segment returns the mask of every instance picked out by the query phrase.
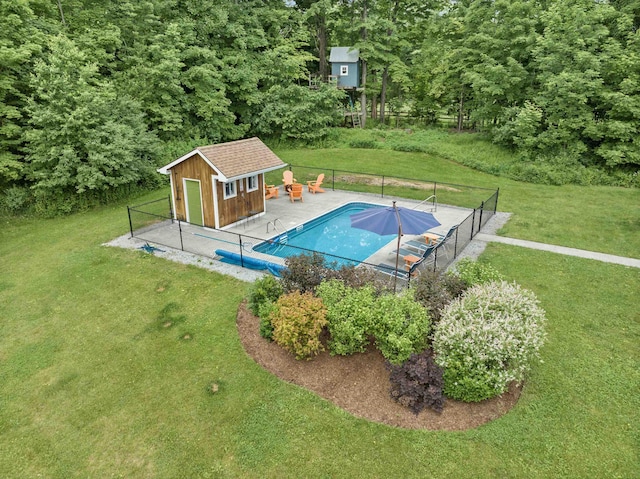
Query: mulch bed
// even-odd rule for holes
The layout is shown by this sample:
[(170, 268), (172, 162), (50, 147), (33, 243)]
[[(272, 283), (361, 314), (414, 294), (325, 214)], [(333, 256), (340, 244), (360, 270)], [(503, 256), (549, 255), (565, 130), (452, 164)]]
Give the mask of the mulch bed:
[(314, 392), (357, 417), (392, 426), (411, 429), (446, 430), (465, 430), (479, 426), (502, 416), (514, 406), (521, 394), (521, 385), (512, 384), (507, 392), (498, 397), (476, 403), (466, 403), (447, 399), (442, 413), (426, 409), (416, 415), (407, 408), (394, 401), (389, 394), (389, 376), (383, 356), (372, 345), (366, 352), (349, 356), (332, 356), (324, 351), (309, 361), (299, 360), (276, 344), (266, 340), (259, 335), (259, 319), (251, 314), (244, 301), (239, 307), (237, 317), (237, 327), (240, 339), (247, 354), (265, 369), (283, 380), (303, 387)]

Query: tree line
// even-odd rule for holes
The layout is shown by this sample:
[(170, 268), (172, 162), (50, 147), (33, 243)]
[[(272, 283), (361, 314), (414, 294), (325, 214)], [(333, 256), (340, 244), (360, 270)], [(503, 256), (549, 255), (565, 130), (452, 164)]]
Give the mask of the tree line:
[(640, 0), (192, 0), (0, 0), (0, 188), (5, 206), (16, 209), (31, 201), (44, 210), (51, 204), (71, 210), (84, 201), (116, 195), (121, 191), (152, 185), (156, 180), (155, 169), (174, 146), (198, 140), (207, 144), (254, 135), (270, 138), (316, 140), (342, 121), (346, 94), (325, 82), (312, 90), (307, 83), (311, 74), (328, 79), (327, 56), (332, 45), (358, 47), (362, 63), (360, 103), (370, 122), (385, 124), (390, 107), (434, 124), (441, 113), (457, 116), (459, 129), (485, 130), (494, 141), (512, 148), (525, 159), (633, 172), (640, 166), (639, 130), (640, 121)]

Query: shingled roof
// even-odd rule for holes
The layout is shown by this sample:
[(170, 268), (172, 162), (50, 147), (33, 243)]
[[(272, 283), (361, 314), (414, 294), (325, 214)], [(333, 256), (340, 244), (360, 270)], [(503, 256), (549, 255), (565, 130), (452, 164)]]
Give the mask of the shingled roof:
[(233, 179), (282, 168), (287, 165), (278, 157), (257, 137), (219, 144), (200, 147), (158, 170), (160, 173), (167, 174), (172, 167), (193, 156), (194, 153), (198, 153), (218, 174), (222, 181), (228, 181)]
[(329, 63), (355, 63), (359, 61), (359, 49), (351, 47), (332, 47), (330, 53)]

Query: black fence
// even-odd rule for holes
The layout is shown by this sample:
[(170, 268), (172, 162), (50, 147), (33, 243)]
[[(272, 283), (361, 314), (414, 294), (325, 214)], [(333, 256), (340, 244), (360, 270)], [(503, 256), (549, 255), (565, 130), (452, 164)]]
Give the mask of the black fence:
[[(264, 244), (267, 240), (249, 235), (210, 228), (205, 228), (175, 219), (171, 209), (171, 199), (167, 197), (139, 205), (128, 207), (128, 212), (131, 236), (145, 241), (202, 256), (204, 261), (213, 261), (221, 258), (244, 267), (269, 269), (275, 274), (281, 267), (282, 259), (275, 259), (270, 254), (258, 252), (255, 248), (258, 244)], [(421, 186), (415, 196), (424, 198), (424, 185), (428, 183), (432, 197), (424, 207), (437, 206), (436, 199), (444, 191), (449, 197), (458, 195), (457, 200), (467, 201), (471, 194), (492, 191), (489, 197), (479, 201), (466, 218), (450, 230), (448, 235), (440, 241), (430, 254), (415, 270), (425, 270), (441, 271), (447, 268), (460, 254), (496, 211), (499, 191), (458, 185), (453, 192), (452, 185), (397, 177), (383, 177), (361, 173), (352, 173), (369, 178), (375, 178), (377, 184), (371, 185), (372, 181), (350, 183), (356, 187), (349, 190), (371, 192), (371, 187), (378, 188), (382, 196), (397, 192), (398, 180), (415, 182)], [(395, 258), (391, 256), (386, 260), (387, 265), (373, 264), (334, 254), (316, 252), (323, 255), (327, 262), (339, 265), (364, 265), (374, 268), (392, 278), (395, 276), (409, 284), (415, 271), (407, 269), (401, 256), (398, 271), (388, 265), (395, 265)], [(278, 229), (274, 224), (274, 237), (271, 241), (284, 256), (315, 253), (311, 250), (287, 244), (282, 238), (287, 232)], [(350, 184), (338, 179), (346, 171), (329, 170), (332, 174), (325, 177), (325, 187), (343, 189)], [(296, 179), (301, 182), (310, 177), (317, 178), (316, 170), (311, 168), (301, 173), (302, 167), (296, 167)], [(418, 250), (415, 256), (421, 256)], [(363, 185), (368, 188), (362, 190)]]

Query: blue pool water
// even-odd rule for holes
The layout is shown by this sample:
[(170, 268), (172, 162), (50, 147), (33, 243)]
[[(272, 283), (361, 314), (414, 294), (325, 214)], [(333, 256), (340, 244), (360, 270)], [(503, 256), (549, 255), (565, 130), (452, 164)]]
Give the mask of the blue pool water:
[(310, 252), (304, 250), (311, 250), (324, 253), (328, 262), (336, 261), (339, 266), (361, 262), (394, 239), (397, 235), (380, 235), (360, 229), (352, 228), (350, 224), (350, 215), (372, 208), (379, 208), (380, 205), (365, 203), (349, 203), (273, 238), (269, 241), (258, 244), (253, 250), (283, 258)]

